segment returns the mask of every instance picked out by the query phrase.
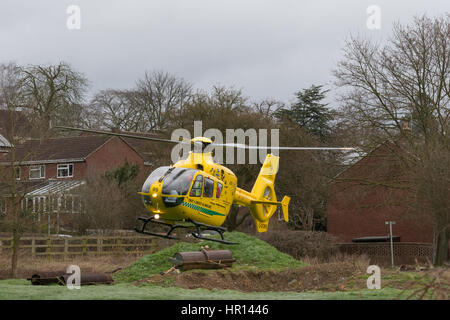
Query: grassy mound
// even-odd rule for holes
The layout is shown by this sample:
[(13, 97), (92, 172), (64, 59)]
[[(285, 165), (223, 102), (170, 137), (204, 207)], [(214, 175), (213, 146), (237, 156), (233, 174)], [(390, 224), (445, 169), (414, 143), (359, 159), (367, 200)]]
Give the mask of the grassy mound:
[(232, 252), (233, 258), (237, 260), (233, 265), (232, 270), (281, 270), (283, 269), (304, 266), (305, 264), (286, 254), (282, 253), (267, 243), (254, 237), (238, 232), (225, 232), (225, 238), (230, 241), (240, 243), (233, 245), (228, 245), (207, 241), (201, 241), (197, 243), (178, 242), (172, 246), (150, 255), (146, 255), (118, 273), (114, 275), (114, 280), (118, 282), (130, 282), (139, 280), (159, 273), (159, 272), (168, 270), (172, 265), (167, 259), (176, 253), (184, 251), (197, 251), (201, 249), (201, 246), (208, 245), (211, 250), (227, 249)]

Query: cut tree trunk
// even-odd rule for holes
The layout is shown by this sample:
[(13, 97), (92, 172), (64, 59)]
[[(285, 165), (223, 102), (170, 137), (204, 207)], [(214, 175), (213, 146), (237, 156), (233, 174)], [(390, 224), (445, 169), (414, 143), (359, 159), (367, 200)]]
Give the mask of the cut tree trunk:
[(20, 237), (19, 233), (15, 230), (13, 232), (13, 237), (11, 263), (11, 277), (14, 278), (16, 277), (17, 273), (18, 257), (19, 245)]

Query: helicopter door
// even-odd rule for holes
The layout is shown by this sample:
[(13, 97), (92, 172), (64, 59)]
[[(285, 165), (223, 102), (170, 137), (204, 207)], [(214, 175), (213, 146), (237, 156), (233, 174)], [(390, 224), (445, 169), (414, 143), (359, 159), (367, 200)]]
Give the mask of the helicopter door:
[(203, 185), (203, 176), (200, 174), (199, 174), (194, 181), (194, 182), (191, 189), (190, 194), (191, 197), (201, 197), (202, 193)]
[(214, 189), (214, 180), (213, 180), (209, 178), (205, 178), (204, 189), (203, 197), (213, 197)]

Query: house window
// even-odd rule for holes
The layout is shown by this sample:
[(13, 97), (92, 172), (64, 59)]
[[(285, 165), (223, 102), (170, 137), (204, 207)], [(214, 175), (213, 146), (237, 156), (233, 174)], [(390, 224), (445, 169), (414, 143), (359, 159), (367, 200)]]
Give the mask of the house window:
[(16, 167), (15, 170), (15, 178), (16, 180), (20, 180), (21, 176), (21, 169), (20, 167)]
[(29, 176), (30, 179), (41, 179), (45, 178), (45, 166), (43, 165), (39, 165), (41, 166), (34, 166), (30, 167)]
[(72, 164), (58, 164), (57, 167), (57, 178), (60, 178), (73, 177), (73, 171), (74, 165)]

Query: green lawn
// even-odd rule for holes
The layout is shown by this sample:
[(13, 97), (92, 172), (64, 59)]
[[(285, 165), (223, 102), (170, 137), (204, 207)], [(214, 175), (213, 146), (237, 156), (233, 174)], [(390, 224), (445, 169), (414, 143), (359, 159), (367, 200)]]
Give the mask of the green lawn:
[[(38, 300), (42, 299), (57, 300), (124, 300), (128, 299), (139, 300), (143, 299), (154, 300), (182, 300), (186, 299), (193, 300), (317, 300), (325, 299), (331, 300), (358, 300), (407, 298), (412, 291), (406, 292), (396, 288), (405, 283), (412, 281), (419, 284), (430, 279), (423, 280), (413, 273), (384, 275), (386, 286), (379, 290), (360, 289), (362, 286), (351, 285), (359, 281), (358, 277), (352, 278), (346, 285), (344, 291), (271, 292), (254, 292), (246, 293), (230, 290), (185, 289), (169, 285), (164, 287), (148, 283), (136, 285), (136, 281), (155, 275), (170, 268), (172, 264), (167, 260), (178, 251), (199, 251), (202, 245), (207, 245), (212, 249), (230, 249), (236, 261), (231, 269), (237, 271), (241, 270), (274, 271), (305, 266), (306, 264), (292, 257), (277, 250), (265, 242), (251, 236), (237, 232), (225, 233), (226, 239), (240, 243), (236, 245), (227, 245), (203, 241), (198, 243), (179, 242), (170, 247), (149, 255), (144, 256), (113, 276), (115, 281), (115, 285), (82, 286), (80, 290), (70, 290), (63, 286), (54, 285), (46, 286), (33, 286), (29, 281), (17, 279), (4, 280), (0, 281), (0, 300), (12, 299), (25, 300)], [(362, 275), (364, 280), (368, 275)]]
[(197, 300), (232, 300), (236, 299), (245, 300), (256, 300), (260, 299), (275, 300), (311, 300), (334, 299), (341, 300), (378, 299), (394, 299), (401, 295), (400, 297), (406, 298), (406, 294), (402, 294), (401, 290), (386, 288), (378, 290), (345, 291), (339, 292), (305, 292), (301, 293), (287, 292), (263, 292), (245, 293), (229, 290), (211, 290), (199, 289), (191, 290), (172, 287), (161, 287), (150, 285), (146, 285), (136, 286), (131, 284), (123, 283), (113, 285), (83, 286), (78, 290), (70, 290), (63, 286), (54, 285), (46, 286), (32, 286), (29, 281), (15, 279), (13, 280), (4, 280), (0, 281), (0, 300), (42, 300), (46, 299), (51, 300), (125, 300), (129, 299), (138, 300), (171, 300), (169, 299), (180, 300), (188, 299)]

